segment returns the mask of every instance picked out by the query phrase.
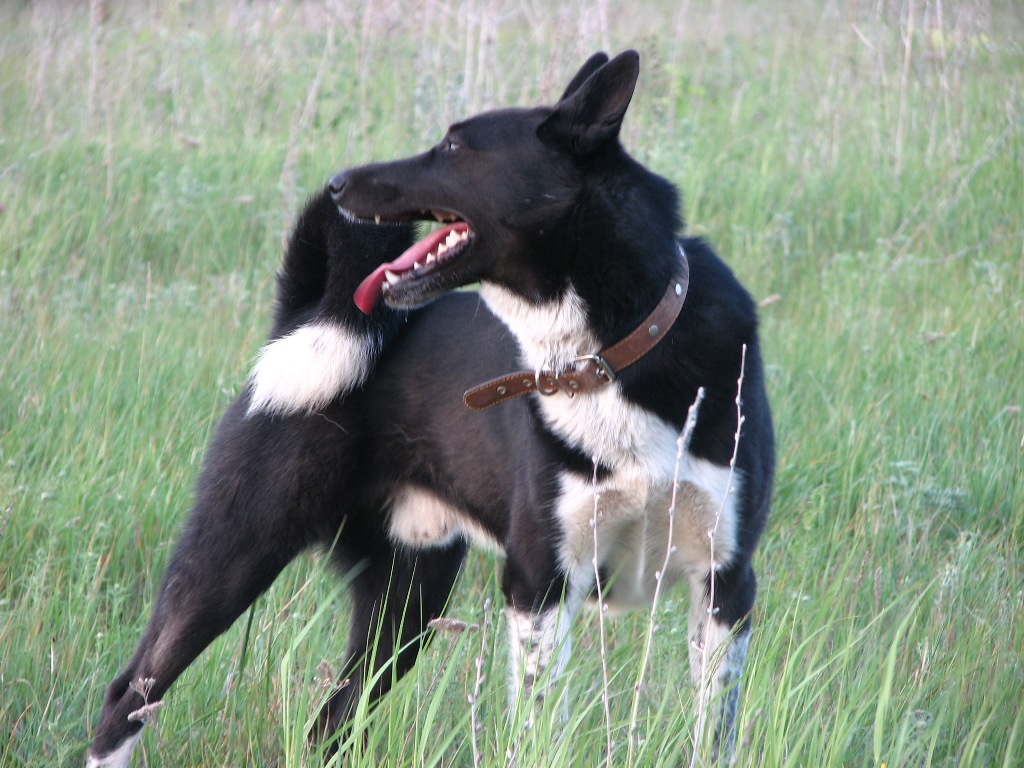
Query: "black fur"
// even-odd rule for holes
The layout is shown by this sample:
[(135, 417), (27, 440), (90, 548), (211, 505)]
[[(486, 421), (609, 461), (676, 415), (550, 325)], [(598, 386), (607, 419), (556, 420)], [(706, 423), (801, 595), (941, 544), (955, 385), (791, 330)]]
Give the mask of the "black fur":
[[(313, 413), (249, 415), (249, 388), (228, 408), (207, 452), (193, 508), (164, 577), (152, 620), (132, 660), (109, 687), (90, 755), (97, 766), (142, 726), (126, 718), (144, 702), (128, 685), (139, 677), (156, 679), (149, 700), (159, 700), (190, 662), (243, 612), (299, 551), (321, 544), (352, 578), (353, 616), (342, 677), (349, 680), (324, 706), (317, 733), (328, 735), (344, 727), (368, 677), (404, 649), (368, 696), (373, 702), (414, 664), (428, 621), (443, 610), (465, 553), (466, 539), (457, 533), (420, 548), (398, 541), (389, 529), (392, 504), (404, 488), (429, 493), (501, 547), (506, 559), (503, 587), (508, 605), (537, 616), (557, 605), (572, 581), (560, 553), (566, 537), (558, 517), (561, 476), (588, 478), (596, 471), (587, 449), (549, 424), (540, 401), (523, 397), (479, 414), (461, 402), (465, 389), (520, 367), (516, 332), (497, 319), (476, 294), (446, 292), (474, 281), (506, 290), (528, 306), (556, 302), (575, 291), (586, 307), (586, 324), (601, 347), (621, 339), (651, 312), (677, 266), (678, 199), (673, 186), (629, 158), (617, 137), (638, 70), (634, 53), (609, 59), (598, 53), (583, 66), (556, 107), (490, 112), (453, 126), (439, 146), (410, 160), (355, 169), (332, 178), (331, 191), (315, 197), (297, 222), (280, 274), (272, 340), (316, 320), (380, 339), (380, 356), (368, 383)], [(721, 468), (729, 464), (736, 427), (735, 399), (742, 343), (748, 346), (743, 393), (745, 422), (736, 465), (743, 475), (734, 558), (715, 574), (715, 605), (724, 624), (747, 633), (756, 587), (750, 560), (767, 516), (774, 466), (773, 439), (752, 301), (726, 266), (699, 240), (683, 239), (691, 271), (688, 298), (671, 332), (650, 354), (624, 372), (617, 387), (624, 401), (679, 431), (699, 386), (707, 391), (689, 452)], [(470, 223), (473, 238), (457, 258), (403, 278), (367, 317), (350, 303), (355, 286), (380, 263), (393, 260), (410, 242), (409, 224), (376, 227), (353, 219), (409, 221), (432, 209), (447, 212)], [(617, 466), (601, 462), (598, 479), (613, 481)], [(722, 734), (731, 740), (732, 716), (723, 715)], [(377, 653), (368, 653), (367, 638), (380, 637)]]

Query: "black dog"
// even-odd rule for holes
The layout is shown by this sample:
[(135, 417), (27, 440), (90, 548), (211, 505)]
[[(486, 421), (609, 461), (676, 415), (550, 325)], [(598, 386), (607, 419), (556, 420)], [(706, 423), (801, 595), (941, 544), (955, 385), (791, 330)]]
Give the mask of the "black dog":
[[(469, 539), (499, 548), (506, 556), (504, 584), (512, 649), (512, 690), (540, 700), (568, 658), (570, 617), (597, 588), (612, 606), (648, 605), (656, 588), (684, 578), (690, 585), (691, 674), (716, 698), (716, 743), (729, 747), (756, 586), (750, 561), (768, 512), (774, 464), (773, 437), (751, 299), (712, 251), (698, 239), (677, 240), (678, 202), (674, 188), (630, 159), (616, 138), (638, 75), (638, 56), (629, 51), (610, 62), (602, 53), (587, 61), (555, 107), (487, 113), (455, 126), (434, 150), (409, 160), (357, 169), (331, 179), (334, 200), (353, 222), (332, 218), (326, 197), (315, 199), (296, 227), (279, 282), (276, 326), (247, 390), (228, 410), (209, 449), (192, 515), (168, 567), (151, 625), (130, 664), (109, 687), (89, 765), (126, 765), (142, 724), (128, 717), (145, 702), (129, 683), (152, 677), (149, 700), (156, 701), (203, 648), (247, 607), (295, 554), (313, 543), (332, 543), (332, 557), (352, 573), (353, 619), (342, 686), (321, 712), (320, 732), (332, 733), (345, 723), (368, 678), (386, 663), (394, 666), (365, 692), (374, 700), (413, 665), (420, 646), (414, 640), (445, 605)], [(429, 216), (455, 222), (395, 257), (408, 241), (409, 226), (371, 228), (357, 220), (405, 222)], [(700, 387), (705, 393), (686, 451), (678, 458), (677, 439)], [(473, 294), (451, 294), (407, 315), (402, 312), (475, 280), (500, 323)], [(744, 347), (743, 420), (733, 473), (729, 470), (737, 430), (736, 393)], [(371, 637), (379, 637), (380, 653), (367, 654)], [(353, 292), (366, 318), (352, 311)], [(512, 373), (519, 358), (529, 373)], [(377, 305), (381, 292), (394, 310)]]

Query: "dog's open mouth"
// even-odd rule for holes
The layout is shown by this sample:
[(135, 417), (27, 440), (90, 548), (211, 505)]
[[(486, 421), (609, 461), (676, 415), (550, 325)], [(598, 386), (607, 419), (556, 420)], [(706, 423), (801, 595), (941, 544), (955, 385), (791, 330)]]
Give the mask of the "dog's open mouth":
[[(415, 287), (421, 283), (429, 283), (446, 264), (463, 251), (474, 236), (468, 224), (447, 213), (435, 211), (430, 214), (438, 220), (447, 223), (417, 242), (392, 262), (382, 264), (363, 280), (354, 293), (354, 302), (363, 313), (368, 315), (379, 300)], [(375, 217), (376, 222), (380, 224), (380, 217)]]

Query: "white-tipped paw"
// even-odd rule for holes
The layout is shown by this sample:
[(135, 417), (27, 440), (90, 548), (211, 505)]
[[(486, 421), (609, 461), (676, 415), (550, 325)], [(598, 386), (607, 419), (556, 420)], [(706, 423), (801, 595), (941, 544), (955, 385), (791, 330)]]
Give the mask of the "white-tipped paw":
[(116, 749), (104, 756), (97, 758), (90, 753), (87, 757), (86, 768), (126, 768), (129, 764), (133, 750), (141, 736), (142, 731), (140, 730), (126, 738)]

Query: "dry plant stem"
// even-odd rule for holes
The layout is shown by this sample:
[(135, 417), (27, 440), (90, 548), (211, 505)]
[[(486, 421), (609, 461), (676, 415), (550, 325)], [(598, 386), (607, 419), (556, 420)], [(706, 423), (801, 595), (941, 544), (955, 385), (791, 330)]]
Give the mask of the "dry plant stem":
[[(43, 709), (37, 736), (41, 734), (44, 724), (48, 722), (47, 717), (56, 694), (58, 682), (57, 674), (56, 651), (56, 637), (51, 637), (50, 650), (49, 654), (50, 658), (49, 668), (50, 674), (50, 689), (46, 704)], [(0, 528), (0, 535), (2, 535), (2, 528)]]
[(104, 0), (91, 0), (90, 5), (90, 79), (88, 97), (88, 112), (90, 122), (95, 124), (99, 106), (101, 82), (106, 78), (103, 65), (104, 51), (103, 47), (104, 25), (106, 17), (106, 6)]
[(463, 105), (467, 105), (467, 111), (471, 111), (468, 107), (474, 90), (473, 67), (475, 38), (472, 32), (472, 25), (478, 21), (470, 6), (463, 17), (460, 26), (465, 31), (465, 51), (464, 56), (461, 100)]
[(902, 161), (902, 151), (904, 127), (906, 116), (906, 107), (909, 72), (911, 64), (912, 42), (914, 31), (914, 5), (913, 0), (909, 0), (907, 14), (907, 27), (903, 41), (904, 45), (904, 55), (899, 102), (898, 122), (897, 123), (894, 171), (897, 178), (901, 175)]
[(114, 97), (108, 90), (113, 87), (108, 81), (107, 74), (106, 25), (108, 10), (105, 0), (90, 0), (90, 57), (91, 63), (88, 101), (89, 121), (94, 126), (99, 127), (101, 112), (105, 131), (105, 144), (104, 163), (106, 170), (106, 200), (111, 200), (113, 196), (114, 178), (114, 120), (113, 109)]
[(360, 119), (358, 124), (360, 136), (366, 136), (369, 131), (368, 105), (373, 79), (373, 74), (371, 69), (374, 38), (371, 34), (374, 22), (378, 12), (374, 2), (370, 0), (365, 6), (361, 21), (357, 49), (357, 59), (359, 63), (359, 80), (358, 99)]
[(669, 521), (666, 552), (661, 568), (656, 574), (656, 584), (651, 606), (641, 665), (634, 688), (629, 727), (627, 765), (633, 765), (635, 757), (636, 735), (640, 694), (648, 666), (655, 625), (656, 613), (662, 586), (662, 574), (666, 571), (675, 548), (673, 544), (674, 526), (680, 467), (684, 456), (688, 450), (696, 424), (700, 407), (706, 392), (702, 386), (697, 392), (696, 398), (688, 410), (687, 417), (680, 435), (677, 439), (677, 449), (670, 506), (668, 511)]
[(284, 198), (284, 207), (285, 215), (282, 227), (282, 248), (287, 248), (288, 235), (290, 230), (292, 213), (297, 204), (296, 194), (295, 170), (298, 157), (298, 145), (299, 137), (305, 134), (311, 125), (316, 109), (320, 85), (325, 71), (332, 58), (331, 54), (334, 48), (334, 23), (333, 18), (328, 29), (318, 69), (308, 90), (301, 111), (298, 111), (292, 123), (287, 152), (281, 175), (281, 186)]
[(149, 702), (149, 695), (155, 682), (154, 678), (140, 678), (129, 683), (129, 687), (143, 698), (144, 704), (142, 707), (132, 712), (128, 716), (128, 720), (138, 722), (146, 722), (154, 717), (157, 712), (163, 705), (163, 701)]
[[(680, 92), (682, 84), (682, 78), (672, 78), (668, 87), (667, 102), (669, 106), (668, 119), (672, 134), (676, 130), (679, 107)], [(679, 7), (675, 22), (675, 32), (674, 36), (676, 40), (683, 40), (687, 29), (687, 21), (690, 11), (690, 0), (683, 0)], [(682, 51), (686, 49), (682, 46), (673, 46), (672, 65), (680, 72), (682, 65)]]
[(474, 660), (475, 668), (475, 675), (473, 691), (468, 697), (470, 708), (471, 736), (471, 744), (474, 768), (478, 768), (482, 763), (482, 755), (479, 747), (477, 735), (481, 725), (478, 718), (477, 705), (484, 677), (483, 672), (484, 658), (486, 650), (487, 632), (490, 620), (491, 601), (488, 597), (484, 602), (483, 613), (480, 624), (481, 632), (480, 651)]
[(38, 34), (42, 42), (38, 55), (38, 63), (36, 75), (36, 88), (32, 104), (32, 111), (40, 113), (43, 119), (44, 131), (48, 141), (53, 140), (53, 114), (51, 101), (49, 97), (49, 89), (51, 67), (57, 47), (58, 15), (53, 9), (41, 3), (36, 3), (33, 7), (33, 27), (38, 29)]
[(741, 363), (735, 400), (736, 406), (737, 424), (734, 439), (734, 448), (730, 461), (726, 489), (712, 529), (708, 531), (710, 551), (710, 565), (708, 584), (708, 603), (707, 614), (701, 647), (701, 672), (698, 692), (697, 721), (695, 727), (694, 746), (691, 758), (691, 768), (695, 767), (700, 751), (700, 744), (705, 731), (710, 694), (708, 682), (709, 649), (707, 639), (709, 637), (714, 614), (716, 561), (715, 556), (715, 539), (722, 512), (732, 491), (739, 443), (744, 417), (742, 413), (742, 388), (745, 371), (745, 361), (747, 348), (744, 343), (741, 352)]
[(601, 39), (601, 45), (603, 50), (610, 50), (611, 46), (609, 40), (608, 5), (608, 0), (599, 0), (597, 6)]
[(593, 461), (594, 472), (592, 477), (593, 497), (593, 516), (591, 521), (593, 534), (593, 567), (597, 594), (601, 665), (602, 669), (602, 699), (605, 719), (606, 741), (606, 765), (611, 768), (612, 764), (612, 740), (609, 679), (607, 659), (607, 651), (605, 629), (605, 615), (606, 609), (600, 575), (599, 562), (598, 533), (598, 514), (600, 494), (597, 489), (597, 472), (599, 459), (595, 457)]

